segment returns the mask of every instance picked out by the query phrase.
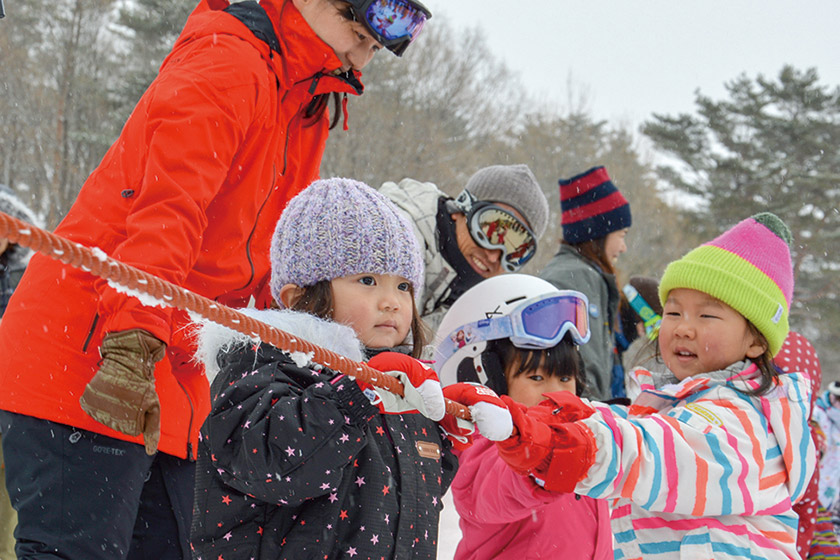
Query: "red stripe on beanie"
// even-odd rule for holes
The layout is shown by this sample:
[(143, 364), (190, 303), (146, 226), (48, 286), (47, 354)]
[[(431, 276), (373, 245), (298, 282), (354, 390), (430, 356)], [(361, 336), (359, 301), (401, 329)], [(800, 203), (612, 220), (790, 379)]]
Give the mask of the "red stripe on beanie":
[[(571, 209), (563, 212), (561, 218), (561, 223), (565, 225), (574, 223), (599, 215), (604, 214), (621, 206), (629, 204), (621, 192), (616, 190), (608, 196), (597, 200), (589, 204)], [(592, 186), (601, 185), (601, 181)]]
[(599, 167), (566, 184), (560, 184), (560, 197), (561, 201), (570, 199), (587, 192), (592, 189), (606, 182), (611, 181), (605, 167)]

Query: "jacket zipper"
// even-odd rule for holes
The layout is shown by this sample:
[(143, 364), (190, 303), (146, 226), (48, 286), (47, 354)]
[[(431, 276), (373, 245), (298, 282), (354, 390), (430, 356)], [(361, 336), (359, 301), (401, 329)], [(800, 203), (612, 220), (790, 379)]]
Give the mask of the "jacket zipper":
[(99, 318), (98, 311), (94, 317), (88, 334), (83, 345), (82, 350), (85, 354), (87, 352), (89, 344), (92, 338), (97, 326)]
[(194, 456), (191, 438), (191, 433), (194, 416), (194, 406), (189, 394), (180, 380), (173, 372), (173, 376), (184, 394), (190, 406), (190, 414), (187, 433), (187, 459), (194, 462), (197, 458)]

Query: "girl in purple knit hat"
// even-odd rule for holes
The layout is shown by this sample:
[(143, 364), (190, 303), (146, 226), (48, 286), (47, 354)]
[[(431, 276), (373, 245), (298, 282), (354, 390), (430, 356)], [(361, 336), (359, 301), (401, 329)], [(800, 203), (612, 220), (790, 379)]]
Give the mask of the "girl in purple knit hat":
[(387, 198), (360, 182), (348, 179), (318, 180), (291, 201), (277, 224), (271, 247), (271, 292), (280, 310), (246, 311), (260, 320), (344, 356), (399, 377), (406, 389), (403, 399), (312, 362), (310, 356), (262, 344), (215, 324), (200, 325), (198, 353), (211, 380), (212, 409), (200, 432), (192, 538), (194, 557), (282, 559), (325, 558), (432, 558), (436, 557), (438, 513), (458, 463), (436, 422), (444, 416), (445, 403), (437, 375), (412, 357), (423, 350), (424, 335), (414, 301), (415, 293), (422, 293), (423, 261), (411, 227)]

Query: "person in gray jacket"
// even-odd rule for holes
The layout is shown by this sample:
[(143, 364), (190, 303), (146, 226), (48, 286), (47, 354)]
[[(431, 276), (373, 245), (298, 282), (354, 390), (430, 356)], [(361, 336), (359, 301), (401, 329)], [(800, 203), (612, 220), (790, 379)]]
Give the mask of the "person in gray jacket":
[(616, 347), (614, 335), (617, 325), (619, 294), (615, 276), (615, 264), (620, 254), (626, 251), (625, 236), (632, 222), (629, 203), (611, 181), (603, 166), (593, 168), (568, 180), (560, 180), (561, 223), (563, 228), (563, 239), (558, 252), (538, 275), (560, 289), (573, 289), (584, 293), (588, 297), (591, 339), (579, 348), (584, 364), (586, 384), (583, 395), (591, 399), (603, 401), (626, 396), (623, 369)]
[(406, 178), (398, 183), (385, 182), (379, 190), (394, 202), (412, 221), (417, 239), (424, 253), (425, 287), (417, 305), (425, 324), (434, 332), (451, 304), (465, 291), (483, 279), (507, 272), (516, 272), (535, 255), (538, 240), (546, 230), (549, 212), (548, 202), (535, 177), (526, 164), (494, 165), (480, 169), (469, 179), (463, 191), (454, 199), (443, 192), (433, 183)]

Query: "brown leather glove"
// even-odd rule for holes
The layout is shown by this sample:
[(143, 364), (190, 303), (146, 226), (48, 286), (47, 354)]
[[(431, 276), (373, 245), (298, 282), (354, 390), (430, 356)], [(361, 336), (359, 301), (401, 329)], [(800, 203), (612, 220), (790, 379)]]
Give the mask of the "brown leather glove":
[(143, 434), (147, 454), (152, 455), (156, 452), (160, 436), (160, 404), (155, 388), (154, 365), (164, 357), (166, 345), (147, 331), (140, 329), (106, 333), (100, 348), (102, 359), (99, 369), (86, 387), (80, 401), (82, 409), (95, 420), (119, 432), (132, 436)]

